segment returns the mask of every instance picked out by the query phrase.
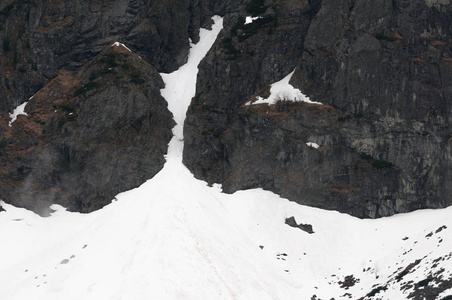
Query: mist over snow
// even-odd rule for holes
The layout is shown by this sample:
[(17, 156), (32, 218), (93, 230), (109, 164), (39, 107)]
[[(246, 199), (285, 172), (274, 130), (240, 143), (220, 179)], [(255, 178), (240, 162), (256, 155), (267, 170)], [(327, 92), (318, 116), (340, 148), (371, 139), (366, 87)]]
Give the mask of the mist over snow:
[[(182, 163), (183, 135), (183, 124), (188, 106), (195, 93), (197, 66), (212, 45), (222, 27), (222, 19), (215, 16), (212, 30), (201, 29), (199, 42), (191, 47), (188, 62), (178, 70), (170, 74), (161, 74), (166, 85), (162, 92), (177, 123), (173, 130), (174, 136), (170, 143), (166, 164), (161, 172), (138, 188), (119, 194), (111, 204), (90, 214), (71, 213), (56, 204), (52, 207), (55, 211), (49, 218), (42, 218), (29, 211), (2, 204), (6, 212), (0, 212), (0, 299), (78, 299), (137, 299), (358, 299), (367, 295), (366, 299), (408, 299), (410, 294), (429, 285), (441, 285), (433, 279), (423, 285), (418, 283), (439, 271), (443, 279), (451, 278), (452, 267), (452, 217), (452, 208), (420, 211), (376, 220), (361, 220), (341, 213), (302, 206), (260, 189), (241, 191), (231, 195), (223, 194), (219, 185), (209, 186), (192, 175)], [(312, 234), (285, 224), (291, 216), (298, 224), (312, 225)], [(448, 296), (447, 290), (440, 297)]]

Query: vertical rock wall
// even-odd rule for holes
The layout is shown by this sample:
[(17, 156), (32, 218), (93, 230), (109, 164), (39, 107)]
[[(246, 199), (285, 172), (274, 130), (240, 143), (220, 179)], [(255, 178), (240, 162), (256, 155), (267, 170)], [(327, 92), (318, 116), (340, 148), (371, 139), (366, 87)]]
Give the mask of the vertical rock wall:
[[(276, 23), (261, 23), (254, 29), (231, 21), (223, 36), (201, 66), (197, 95), (194, 99), (186, 123), (184, 162), (199, 178), (223, 184), (225, 191), (230, 192), (245, 188), (264, 187), (299, 203), (346, 212), (359, 217), (381, 217), (422, 208), (438, 208), (452, 204), (451, 192), (452, 146), (450, 122), (452, 98), (451, 4), (445, 2), (405, 1), (303, 1), (265, 2), (267, 10), (258, 16), (276, 15)], [(268, 94), (269, 86), (295, 69), (291, 83), (312, 99), (321, 102), (324, 106), (281, 102), (275, 106), (259, 105), (249, 106), (243, 105), (256, 96)], [(250, 14), (244, 9), (230, 18), (236, 20)], [(306, 145), (309, 141), (321, 145), (317, 150)]]

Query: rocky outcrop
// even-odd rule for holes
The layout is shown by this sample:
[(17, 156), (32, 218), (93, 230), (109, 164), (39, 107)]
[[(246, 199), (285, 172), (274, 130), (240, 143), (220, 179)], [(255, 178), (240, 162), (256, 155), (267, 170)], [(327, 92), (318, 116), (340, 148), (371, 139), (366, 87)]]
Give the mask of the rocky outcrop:
[(120, 44), (108, 47), (99, 55), (85, 66), (75, 75), (67, 71), (60, 71), (58, 76), (37, 93), (28, 103), (25, 109), (27, 116), (21, 116), (9, 127), (10, 115), (3, 115), (0, 120), (0, 195), (3, 200), (14, 205), (31, 209), (41, 214), (46, 214), (50, 204), (58, 203), (73, 211), (88, 212), (98, 209), (109, 203), (117, 193), (136, 187), (156, 174), (163, 166), (168, 143), (172, 136), (171, 128), (175, 125), (171, 114), (168, 110), (166, 101), (160, 94), (160, 90), (165, 85), (157, 71), (139, 57)]
[[(222, 36), (200, 66), (197, 91), (186, 120), (184, 162), (196, 176), (210, 182), (222, 183), (226, 193), (248, 188), (262, 187), (302, 204), (341, 211), (360, 217), (380, 217), (422, 208), (437, 208), (452, 205), (451, 189), (448, 183), (452, 181), (452, 145), (450, 121), (452, 114), (452, 52), (450, 18), (452, 8), (449, 3), (419, 1), (380, 1), (369, 3), (361, 0), (340, 2), (324, 1), (304, 1), (264, 2), (264, 9), (255, 13), (261, 18), (259, 23), (245, 24), (243, 17), (254, 13), (246, 8), (231, 15)], [(268, 94), (268, 85), (281, 79), (295, 69), (291, 84), (322, 105), (302, 103), (280, 102), (276, 106), (244, 104), (257, 96)], [(319, 148), (308, 147), (309, 141), (318, 144)]]
[(153, 66), (160, 72), (169, 72), (175, 70), (186, 61), (189, 48), (189, 38), (196, 41), (199, 27), (208, 23), (215, 10), (220, 11), (222, 5), (217, 5), (214, 0), (205, 1), (187, 0), (152, 1), (144, 0), (87, 1), (45, 0), (31, 1), (21, 0), (2, 1), (0, 8), (0, 114), (9, 112), (16, 106), (26, 100), (57, 75), (60, 69), (64, 69), (76, 72), (105, 48), (115, 41), (120, 40)]

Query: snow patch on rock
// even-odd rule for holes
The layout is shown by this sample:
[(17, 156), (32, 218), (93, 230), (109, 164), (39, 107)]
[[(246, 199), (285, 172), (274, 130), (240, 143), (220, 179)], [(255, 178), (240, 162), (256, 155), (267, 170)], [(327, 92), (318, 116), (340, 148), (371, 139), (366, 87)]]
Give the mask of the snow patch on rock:
[(263, 17), (257, 17), (247, 16), (245, 20), (245, 24), (244, 22), (245, 25), (250, 24), (255, 20), (262, 18)]
[[(28, 103), (28, 101), (27, 101), (16, 107), (10, 115), (11, 119), (9, 123), (9, 126), (12, 127), (12, 123), (16, 121), (18, 116), (21, 115), (27, 115), (26, 111), (25, 113), (25, 108)], [(29, 98), (32, 99), (33, 97)]]
[(129, 52), (133, 52), (126, 46), (125, 45), (125, 44), (118, 42), (116, 42), (112, 44), (111, 47), (123, 47), (129, 51)]
[(311, 142), (306, 143), (308, 146), (313, 148), (318, 149), (320, 147), (317, 143)]
[(306, 102), (308, 103), (321, 105), (323, 103), (312, 101), (298, 89), (294, 88), (289, 82), (295, 71), (295, 70), (289, 74), (281, 80), (272, 84), (270, 91), (270, 96), (265, 99), (259, 96), (256, 97), (257, 100), (253, 102), (249, 102), (245, 105), (249, 105), (264, 104), (273, 105), (280, 101), (302, 102)]

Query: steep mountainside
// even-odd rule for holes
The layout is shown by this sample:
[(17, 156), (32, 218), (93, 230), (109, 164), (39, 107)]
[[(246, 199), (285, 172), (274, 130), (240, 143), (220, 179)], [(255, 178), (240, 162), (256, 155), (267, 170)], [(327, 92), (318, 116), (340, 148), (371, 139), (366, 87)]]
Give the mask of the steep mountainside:
[[(159, 91), (164, 85), (156, 71), (171, 72), (187, 61), (189, 38), (197, 42), (200, 25), (210, 23), (215, 8), (215, 1), (178, 0), (160, 1), (137, 0), (97, 1), (47, 1), (10, 0), (0, 2), (0, 112), (1, 116), (0, 137), (0, 199), (43, 213), (52, 202), (60, 203), (72, 210), (88, 212), (106, 205), (118, 192), (135, 187), (156, 174), (162, 168), (173, 122)], [(36, 93), (25, 108), (28, 118), (21, 117), (9, 128), (9, 112)], [(104, 49), (120, 39), (144, 60), (123, 50)]]
[[(452, 142), (451, 127), (452, 105), (452, 7), (450, 1), (341, 1), (325, 0), (321, 1), (264, 1), (260, 10), (246, 5), (244, 10), (231, 16), (221, 37), (201, 65), (197, 91), (186, 121), (186, 144), (183, 161), (197, 177), (208, 181), (222, 183), (226, 192), (255, 187), (263, 187), (299, 203), (346, 212), (359, 217), (380, 217), (422, 208), (444, 207), (452, 204)], [(268, 96), (269, 85), (283, 78), (294, 70), (290, 83), (321, 105), (282, 101), (273, 106), (245, 104), (259, 96)], [(246, 23), (245, 16), (260, 17), (251, 23)], [(306, 143), (317, 143), (319, 148), (310, 147)]]
[(222, 18), (215, 15), (212, 30), (201, 30), (200, 42), (192, 46), (187, 63), (176, 71), (162, 75), (165, 86), (161, 91), (176, 122), (163, 169), (155, 176), (137, 188), (118, 194), (115, 201), (101, 209), (89, 214), (68, 212), (59, 205), (53, 205), (51, 215), (45, 219), (27, 210), (3, 203), (5, 211), (0, 213), (0, 258), (0, 290), (2, 299), (15, 300), (41, 299), (52, 300), (93, 300), (106, 299), (129, 300), (156, 299), (297, 299), (424, 300), (429, 299), (448, 300), (452, 299), (452, 240), (450, 232), (452, 225), (452, 207), (436, 210), (423, 210), (375, 220), (359, 219), (346, 214), (299, 205), (270, 192), (257, 189), (237, 192), (231, 195), (223, 193), (220, 185), (208, 186), (205, 181), (197, 180), (182, 163), (183, 133), (182, 129), (185, 113), (195, 92), (197, 66), (213, 43), (222, 26)]
[(7, 115), (0, 118), (0, 127), (3, 131), (0, 159), (2, 166), (0, 173), (0, 192), (2, 199), (17, 206), (29, 208), (42, 214), (47, 214), (49, 206), (53, 203), (59, 203), (73, 211), (88, 212), (98, 209), (111, 202), (115, 195), (122, 191), (136, 187), (156, 174), (163, 166), (168, 143), (172, 136), (171, 128), (174, 123), (166, 102), (159, 93), (164, 84), (160, 76), (153, 68), (121, 44), (117, 43), (107, 47), (104, 51), (91, 61), (75, 76), (66, 71), (60, 71), (59, 75), (36, 94), (25, 107), (26, 116), (20, 116), (11, 124)]
[(92, 1), (40, 0), (36, 1), (22, 0), (4, 0), (0, 4), (0, 67), (0, 113), (6, 113), (35, 93), (46, 83), (57, 75), (60, 69), (76, 71), (110, 44), (119, 40), (126, 44), (158, 70), (168, 72), (172, 71), (185, 62), (189, 48), (189, 37), (196, 41), (200, 25), (209, 21), (215, 7), (214, 1), (180, 0), (157, 1), (141, 0), (106, 0)]
[[(190, 40), (197, 42), (200, 25), (211, 26), (211, 15), (218, 14), (224, 17), (224, 27), (214, 45), (200, 65), (196, 93), (189, 109), (184, 129), (185, 133), (184, 163), (196, 177), (211, 183), (221, 183), (225, 192), (260, 187), (270, 190), (299, 203), (348, 213), (362, 218), (375, 218), (423, 208), (441, 208), (452, 204), (452, 141), (451, 126), (452, 102), (452, 7), (449, 0), (338, 1), (330, 0), (179, 0), (157, 1), (141, 0), (87, 1), (11, 0), (0, 3), (0, 113), (4, 114), (0, 131), (1, 199), (38, 210), (40, 198), (50, 203), (57, 199), (72, 210), (89, 211), (101, 207), (118, 191), (142, 183), (161, 168), (172, 122), (159, 92), (163, 82), (157, 72), (168, 73), (186, 63)], [(281, 94), (276, 105), (252, 104), (258, 96), (265, 98), (270, 94), (271, 85), (292, 73), (290, 84), (319, 104), (291, 101), (290, 95)], [(123, 42), (142, 58), (111, 58), (109, 45), (118, 40)], [(10, 129), (8, 112), (37, 92), (25, 109), (28, 118), (20, 117)], [(137, 172), (133, 179), (124, 179), (124, 173), (134, 173), (142, 158), (150, 166), (148, 170)], [(119, 172), (113, 171), (111, 162), (122, 163), (125, 154), (128, 167)], [(73, 181), (65, 177), (68, 170), (81, 177)], [(55, 108), (57, 117), (50, 117)]]

